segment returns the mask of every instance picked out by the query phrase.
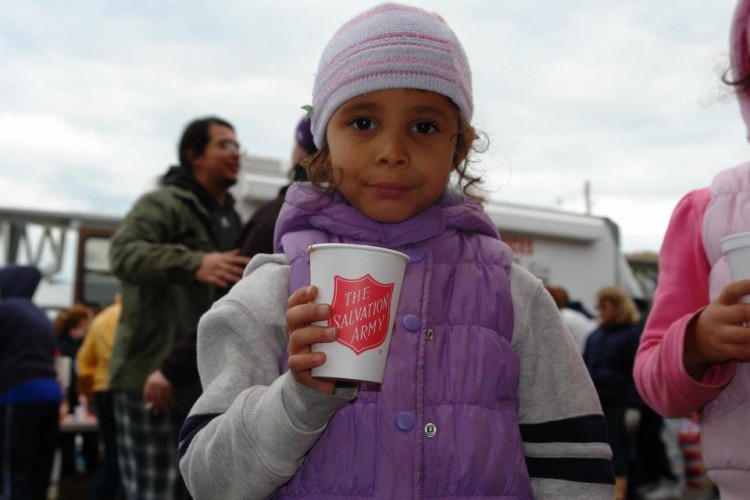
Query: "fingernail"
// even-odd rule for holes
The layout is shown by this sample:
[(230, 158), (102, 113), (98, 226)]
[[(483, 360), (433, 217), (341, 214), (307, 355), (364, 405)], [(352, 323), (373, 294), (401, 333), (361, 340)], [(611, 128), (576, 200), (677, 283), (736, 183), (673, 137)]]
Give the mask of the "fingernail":
[(322, 363), (324, 360), (324, 355), (320, 353), (315, 353), (313, 356), (313, 361), (316, 363)]
[(325, 336), (330, 339), (335, 339), (336, 337), (336, 328), (334, 327), (330, 327), (325, 329)]
[(326, 304), (322, 304), (317, 307), (317, 313), (322, 316), (325, 315), (327, 316), (329, 313), (329, 306)]

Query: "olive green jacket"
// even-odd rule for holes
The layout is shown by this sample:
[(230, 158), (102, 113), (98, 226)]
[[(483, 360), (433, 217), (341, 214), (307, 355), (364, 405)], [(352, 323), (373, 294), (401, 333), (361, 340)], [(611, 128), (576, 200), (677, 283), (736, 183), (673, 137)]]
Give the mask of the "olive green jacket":
[[(141, 392), (148, 374), (156, 370), (175, 344), (197, 328), (199, 318), (211, 305), (216, 297), (216, 287), (196, 281), (195, 272), (206, 252), (221, 251), (212, 216), (196, 194), (190, 190), (175, 186), (165, 186), (140, 198), (129, 212), (111, 240), (110, 257), (113, 272), (121, 280), (122, 312), (110, 365), (110, 387)], [(239, 226), (239, 218), (233, 210), (235, 221)]]

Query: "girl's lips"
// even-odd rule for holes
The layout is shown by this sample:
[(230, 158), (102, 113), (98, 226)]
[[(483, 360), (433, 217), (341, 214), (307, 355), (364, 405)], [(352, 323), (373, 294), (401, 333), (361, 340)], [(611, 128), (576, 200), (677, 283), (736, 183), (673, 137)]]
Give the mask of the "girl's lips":
[(400, 198), (406, 195), (410, 191), (411, 187), (395, 182), (383, 182), (368, 185), (370, 189), (377, 197), (388, 198)]

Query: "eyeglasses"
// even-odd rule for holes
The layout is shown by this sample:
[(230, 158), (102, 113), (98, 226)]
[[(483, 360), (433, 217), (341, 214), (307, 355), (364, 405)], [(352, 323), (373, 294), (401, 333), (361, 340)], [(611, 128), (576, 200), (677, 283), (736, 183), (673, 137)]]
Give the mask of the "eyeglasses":
[(240, 150), (240, 145), (237, 141), (231, 140), (222, 140), (218, 142), (218, 147), (225, 151), (234, 152)]

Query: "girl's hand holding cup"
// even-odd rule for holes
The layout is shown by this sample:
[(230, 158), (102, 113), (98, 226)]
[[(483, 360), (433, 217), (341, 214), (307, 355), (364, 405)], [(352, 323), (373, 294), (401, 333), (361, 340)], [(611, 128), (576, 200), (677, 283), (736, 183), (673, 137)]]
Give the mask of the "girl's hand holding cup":
[(312, 344), (332, 342), (336, 340), (337, 332), (335, 327), (325, 327), (312, 324), (321, 321), (327, 321), (331, 314), (331, 307), (327, 304), (318, 304), (312, 303), (319, 293), (316, 286), (308, 286), (296, 290), (290, 297), (288, 301), (288, 308), (285, 318), (289, 332), (288, 361), (289, 369), (296, 382), (324, 393), (332, 394), (335, 386), (335, 381), (327, 379), (313, 378), (311, 374), (312, 369), (325, 363), (326, 357), (324, 353), (312, 351)]
[(734, 360), (741, 361), (750, 361), (750, 289), (750, 233), (739, 233), (722, 238), (719, 243), (726, 258), (732, 280), (721, 292), (715, 301), (703, 310), (688, 328), (685, 337), (685, 345), (683, 357), (686, 370), (695, 379), (700, 382), (709, 366)]

